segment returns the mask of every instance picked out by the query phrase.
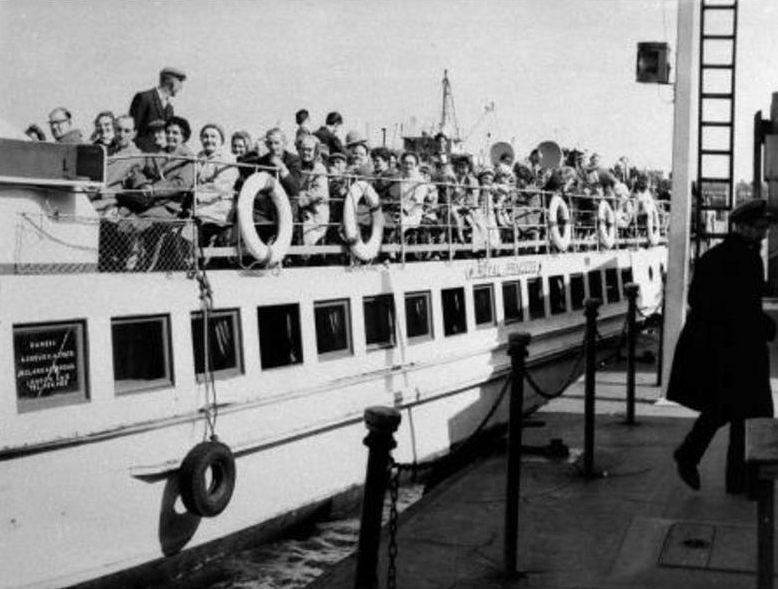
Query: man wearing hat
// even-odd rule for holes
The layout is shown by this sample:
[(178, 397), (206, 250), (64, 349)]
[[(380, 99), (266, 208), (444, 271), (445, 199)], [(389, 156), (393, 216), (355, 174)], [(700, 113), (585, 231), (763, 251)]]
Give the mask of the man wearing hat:
[(146, 91), (136, 93), (132, 101), (129, 112), (135, 121), (137, 136), (136, 143), (143, 152), (152, 152), (157, 150), (154, 144), (153, 134), (149, 126), (152, 121), (159, 120), (166, 122), (174, 115), (173, 98), (179, 93), (186, 78), (186, 74), (181, 69), (170, 67), (164, 67), (159, 74), (159, 86)]
[(718, 429), (729, 422), (730, 428), (726, 470), (726, 492), (739, 493), (746, 491), (744, 420), (753, 417), (773, 417), (773, 406), (769, 378), (769, 363), (767, 343), (775, 337), (775, 322), (762, 311), (762, 295), (764, 288), (764, 273), (760, 250), (768, 226), (776, 218), (763, 199), (754, 199), (739, 205), (729, 215), (734, 229), (723, 241), (705, 253), (696, 264), (688, 295), (689, 313), (676, 346), (666, 398), (701, 412), (691, 430), (674, 453), (679, 476), (692, 490), (701, 488), (697, 465)]

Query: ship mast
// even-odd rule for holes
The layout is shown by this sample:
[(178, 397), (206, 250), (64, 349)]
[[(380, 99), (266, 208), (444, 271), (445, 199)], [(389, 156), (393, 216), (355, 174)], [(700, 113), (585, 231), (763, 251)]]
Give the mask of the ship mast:
[(443, 95), (441, 115), (438, 131), (443, 133), (455, 142), (461, 141), (460, 132), (456, 116), (451, 85), (447, 74), (447, 70), (444, 70), (444, 77), (442, 83), (443, 91)]

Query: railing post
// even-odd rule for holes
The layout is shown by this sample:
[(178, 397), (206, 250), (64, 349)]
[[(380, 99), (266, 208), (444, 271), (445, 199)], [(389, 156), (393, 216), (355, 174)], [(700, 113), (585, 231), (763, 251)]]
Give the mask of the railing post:
[(596, 349), (598, 307), (602, 304), (600, 299), (594, 298), (585, 299), (586, 332), (585, 339), (585, 404), (584, 459), (584, 476), (591, 478), (594, 474), (594, 436), (595, 402)]
[(630, 425), (635, 424), (635, 381), (636, 359), (636, 350), (637, 328), (636, 324), (637, 306), (637, 298), (639, 291), (639, 285), (634, 283), (629, 283), (624, 286), (624, 292), (628, 300), (627, 323), (627, 328), (626, 332), (627, 340), (627, 362), (626, 385), (626, 423)]
[(388, 483), (390, 452), (396, 445), (393, 435), (401, 422), (401, 415), (396, 409), (389, 407), (376, 406), (366, 408), (364, 414), (365, 424), (369, 432), (363, 442), (369, 448), (357, 552), (357, 559), (354, 589), (375, 589), (378, 585), (377, 568), (380, 539), (383, 503)]
[(517, 573), (518, 523), (519, 507), (522, 440), (522, 421), (523, 405), (525, 362), (528, 352), (527, 348), (531, 338), (530, 333), (515, 333), (510, 335), (508, 353), (511, 358), (511, 389), (509, 403), (509, 423), (504, 530), (504, 565), (506, 578), (513, 578)]

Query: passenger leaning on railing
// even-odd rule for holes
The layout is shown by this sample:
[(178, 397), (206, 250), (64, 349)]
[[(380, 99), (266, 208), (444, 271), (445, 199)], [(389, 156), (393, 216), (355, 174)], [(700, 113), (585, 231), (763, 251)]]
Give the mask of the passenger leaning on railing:
[(196, 171), (196, 198), (194, 210), (196, 219), (200, 222), (200, 243), (207, 246), (220, 237), (226, 245), (230, 240), (225, 231), (230, 227), (234, 209), (234, 186), (238, 176), (237, 167), (229, 165), (233, 158), (227, 151), (224, 144), (225, 137), (223, 129), (215, 123), (210, 123), (203, 126), (200, 132), (200, 139), (203, 149), (197, 155), (198, 159)]
[(344, 200), (348, 192), (349, 184), (348, 180), (345, 176), (346, 170), (346, 155), (342, 152), (329, 153), (328, 159), (330, 215), (331, 221), (326, 240), (330, 243), (343, 243), (343, 238), (341, 232), (341, 226), (343, 219)]
[(167, 146), (165, 152), (147, 156), (142, 169), (134, 169), (124, 183), (129, 190), (118, 195), (119, 204), (141, 217), (172, 219), (180, 217), (189, 207), (189, 199), (194, 183), (195, 174), (194, 165), (194, 153), (186, 144), (191, 134), (191, 130), (188, 121), (182, 117), (174, 116), (165, 125)]
[(470, 159), (466, 156), (460, 156), (454, 160), (454, 185), (451, 196), (451, 221), (456, 231), (457, 239), (462, 243), (468, 243), (474, 222), (472, 212), (479, 204), (479, 182), (472, 173), (472, 165)]
[[(108, 158), (106, 165), (106, 186), (110, 192), (121, 189), (125, 181), (135, 169), (141, 169), (145, 159), (140, 149), (135, 145), (134, 140), (136, 135), (134, 119), (129, 115), (123, 115), (116, 118), (115, 125), (114, 151), (112, 157)], [(109, 208), (115, 210), (116, 206), (116, 196), (109, 193), (93, 203), (98, 211), (102, 214), (106, 214)]]
[(327, 170), (318, 157), (319, 140), (314, 135), (306, 135), (301, 137), (298, 146), (301, 162), (301, 179), (298, 200), (299, 213), (302, 226), (302, 245), (314, 245), (320, 242), (326, 235), (330, 218), (329, 193)]

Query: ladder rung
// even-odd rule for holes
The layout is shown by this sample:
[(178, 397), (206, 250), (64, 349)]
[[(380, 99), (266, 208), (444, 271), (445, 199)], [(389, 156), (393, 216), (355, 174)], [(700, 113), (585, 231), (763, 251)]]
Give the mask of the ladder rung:
[(735, 34), (711, 34), (707, 35), (703, 34), (702, 37), (703, 40), (735, 40)]
[(716, 69), (721, 70), (734, 69), (734, 64), (716, 63), (712, 63), (708, 64), (702, 64), (702, 69)]
[(732, 100), (735, 94), (729, 93), (701, 93), (701, 98), (706, 99), (717, 99)]
[(724, 183), (729, 184), (732, 179), (728, 178), (704, 177), (699, 178), (700, 183)]
[(699, 123), (703, 126), (716, 127), (730, 127), (734, 124), (730, 121), (704, 121), (704, 120)]
[(703, 5), (702, 8), (704, 10), (736, 10), (736, 4), (715, 4), (713, 5)]
[(713, 155), (732, 156), (732, 152), (730, 150), (710, 149), (700, 149), (700, 153), (704, 155)]

